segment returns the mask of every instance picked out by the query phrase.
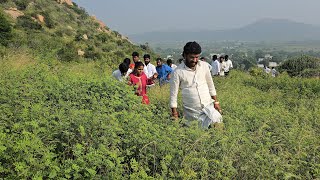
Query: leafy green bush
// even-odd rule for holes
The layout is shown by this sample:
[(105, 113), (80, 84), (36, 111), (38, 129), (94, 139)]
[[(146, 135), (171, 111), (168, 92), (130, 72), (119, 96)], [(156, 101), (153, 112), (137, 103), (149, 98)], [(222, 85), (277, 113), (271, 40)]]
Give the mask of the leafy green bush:
[(62, 61), (68, 62), (75, 61), (78, 59), (79, 59), (79, 57), (77, 53), (77, 49), (74, 43), (68, 43), (57, 52), (58, 59)]
[(108, 34), (104, 33), (98, 33), (100, 34), (96, 35), (96, 39), (101, 42), (103, 43), (107, 42), (110, 38), (110, 36)]
[(44, 20), (47, 27), (51, 29), (55, 27), (56, 24), (53, 20), (50, 14), (51, 13), (46, 12), (42, 12), (43, 16), (45, 17)]
[(101, 52), (100, 52), (93, 46), (89, 46), (85, 51), (85, 58), (91, 59), (94, 60), (98, 60), (102, 59), (102, 55)]
[(280, 69), (281, 71), (285, 71), (291, 76), (300, 76), (303, 71), (307, 69), (316, 69), (320, 68), (320, 59), (315, 57), (303, 55), (302, 56), (296, 57), (291, 58), (285, 61), (280, 65)]
[(15, 0), (15, 4), (16, 4), (19, 10), (25, 10), (29, 4), (30, 2), (30, 0)]
[(89, 17), (89, 15), (84, 8), (80, 7), (74, 2), (72, 3), (75, 5), (70, 7), (73, 9), (79, 16), (80, 14), (81, 19), (85, 19)]
[[(185, 127), (178, 121), (172, 121), (169, 116), (168, 98), (169, 94), (168, 86), (156, 87), (149, 90), (150, 106), (141, 105), (141, 98), (134, 95), (132, 88), (123, 83), (115, 81), (109, 75), (104, 75), (95, 68), (91, 69), (89, 64), (78, 65), (70, 63), (52, 68), (40, 63), (22, 68), (19, 72), (8, 66), (1, 66), (0, 71), (0, 117), (0, 178), (19, 179), (41, 178), (46, 179), (131, 179), (222, 179), (226, 178), (235, 179), (283, 179), (288, 178), (315, 179), (320, 177), (319, 160), (320, 156), (318, 152), (320, 128), (319, 118), (320, 108), (319, 104), (320, 86), (316, 79), (296, 79), (285, 76), (256, 80), (256, 78), (235, 70), (226, 78), (214, 78), (218, 95), (224, 114), (225, 131), (218, 131), (214, 129), (200, 130), (194, 122), (190, 127)], [(303, 94), (297, 102), (299, 90), (294, 90), (300, 82)], [(261, 91), (258, 83), (271, 87), (267, 90)], [(181, 99), (179, 98), (179, 109), (181, 113)]]
[(7, 20), (2, 12), (0, 12), (0, 36), (1, 42), (0, 40), (0, 45), (2, 45), (6, 46), (12, 37), (12, 27), (9, 21)]
[(40, 24), (36, 21), (30, 16), (20, 16), (17, 18), (17, 22), (16, 26), (21, 27), (27, 30), (41, 30), (42, 28), (41, 24)]
[(303, 77), (315, 77), (319, 78), (320, 76), (320, 67), (318, 68), (306, 69), (301, 72), (300, 76)]

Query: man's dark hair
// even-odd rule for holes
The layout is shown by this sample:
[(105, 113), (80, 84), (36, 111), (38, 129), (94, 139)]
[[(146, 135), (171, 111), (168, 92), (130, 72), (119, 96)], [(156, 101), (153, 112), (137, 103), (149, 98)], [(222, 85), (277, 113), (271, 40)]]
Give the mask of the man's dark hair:
[(161, 61), (162, 63), (162, 58), (159, 57), (155, 60), (157, 61)]
[(148, 54), (144, 54), (143, 58), (145, 59), (148, 58), (150, 59), (150, 55)]
[(212, 60), (216, 60), (217, 59), (217, 55), (213, 55), (212, 58)]
[(123, 62), (124, 63), (128, 65), (129, 66), (131, 62), (130, 58), (125, 58)]
[(201, 52), (201, 47), (198, 43), (194, 41), (195, 42), (189, 42), (184, 46), (183, 53), (184, 55), (191, 54), (200, 54)]
[(134, 52), (133, 51), (132, 56), (138, 56), (139, 58), (139, 53), (138, 52)]
[(171, 59), (167, 59), (167, 64), (169, 65), (173, 64), (173, 61)]
[(122, 75), (123, 74), (124, 74), (128, 71), (129, 67), (126, 63), (122, 63), (119, 65), (119, 69)]
[(141, 61), (137, 61), (139, 62), (135, 62), (135, 69), (136, 69), (141, 66), (145, 66), (144, 65)]
[(230, 56), (226, 55), (225, 56), (225, 60), (228, 60), (228, 57)]

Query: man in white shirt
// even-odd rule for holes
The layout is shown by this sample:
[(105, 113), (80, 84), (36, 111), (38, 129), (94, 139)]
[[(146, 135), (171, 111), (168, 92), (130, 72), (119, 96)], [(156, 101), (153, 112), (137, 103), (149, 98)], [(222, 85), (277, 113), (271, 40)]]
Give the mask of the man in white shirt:
[(265, 65), (264, 64), (264, 69), (267, 74), (269, 74), (271, 71), (271, 69)]
[(271, 71), (272, 77), (275, 77), (279, 74), (278, 73), (275, 68), (276, 67), (272, 67)]
[(171, 59), (167, 59), (167, 65), (172, 68), (173, 71), (175, 68), (177, 68), (177, 65), (173, 64), (173, 61)]
[(213, 55), (212, 60), (212, 65), (211, 63), (212, 67), (212, 68), (211, 72), (212, 76), (218, 76), (220, 72), (220, 63), (217, 57), (217, 55)]
[[(156, 67), (152, 64), (150, 62), (151, 58), (149, 54), (146, 54), (142, 57), (144, 58), (145, 66), (146, 67), (148, 72), (147, 77), (148, 79), (153, 78), (151, 79), (156, 79), (158, 75), (157, 70), (156, 72)], [(150, 85), (146, 85), (148, 86), (152, 86), (156, 85), (152, 81)]]
[(212, 70), (212, 66), (208, 63), (206, 58), (205, 57), (201, 57), (200, 60), (207, 63), (208, 66), (210, 71)]
[(181, 89), (182, 99), (183, 103), (184, 115), (187, 120), (198, 120), (200, 125), (204, 128), (208, 128), (212, 124), (219, 129), (223, 127), (222, 121), (221, 110), (217, 97), (215, 88), (209, 68), (207, 64), (199, 60), (201, 49), (200, 45), (196, 42), (188, 42), (184, 47), (183, 53), (184, 61), (173, 71), (172, 76), (170, 83), (170, 104), (172, 116), (175, 118), (178, 118), (177, 104), (177, 99), (179, 88)]
[(234, 68), (233, 67), (232, 61), (230, 60), (228, 55), (225, 55), (225, 60), (226, 64), (225, 71), (225, 76), (228, 76), (230, 69)]
[(127, 79), (128, 75), (132, 72), (131, 68), (130, 70), (128, 66), (126, 63), (122, 63), (119, 65), (119, 69), (114, 71), (112, 74), (112, 76), (116, 78), (119, 81), (123, 81), (126, 77)]
[(157, 74), (157, 73), (156, 69), (154, 65), (150, 63), (151, 58), (149, 54), (146, 54), (142, 57), (144, 58), (145, 66), (147, 67), (148, 75), (147, 77), (150, 78), (155, 75)]

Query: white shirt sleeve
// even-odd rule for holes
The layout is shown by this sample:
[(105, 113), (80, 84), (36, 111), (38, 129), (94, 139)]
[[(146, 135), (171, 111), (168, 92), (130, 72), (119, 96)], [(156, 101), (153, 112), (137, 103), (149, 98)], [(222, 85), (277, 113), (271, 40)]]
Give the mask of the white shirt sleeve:
[(170, 82), (170, 108), (177, 108), (177, 99), (180, 83), (180, 79), (179, 75), (177, 71), (173, 71), (172, 76)]
[(209, 68), (208, 70), (206, 70), (205, 76), (209, 90), (210, 96), (215, 96), (216, 94), (216, 92), (212, 77), (210, 73), (210, 72)]

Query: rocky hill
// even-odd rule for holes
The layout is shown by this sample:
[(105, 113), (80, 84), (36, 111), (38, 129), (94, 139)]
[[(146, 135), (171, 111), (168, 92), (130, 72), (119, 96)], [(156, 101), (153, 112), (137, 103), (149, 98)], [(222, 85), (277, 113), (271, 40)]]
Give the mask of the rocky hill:
[(101, 60), (114, 67), (126, 57), (130, 57), (133, 51), (137, 51), (142, 54), (146, 52), (151, 53), (149, 48), (145, 46), (138, 46), (129, 41), (128, 38), (110, 29), (101, 21), (97, 18), (88, 14), (85, 10), (70, 0), (0, 0), (0, 19), (1, 23), (0, 34), (3, 41), (0, 46), (2, 54), (9, 49), (15, 51), (19, 49), (27, 50), (38, 56), (49, 58), (58, 59), (62, 61)]

